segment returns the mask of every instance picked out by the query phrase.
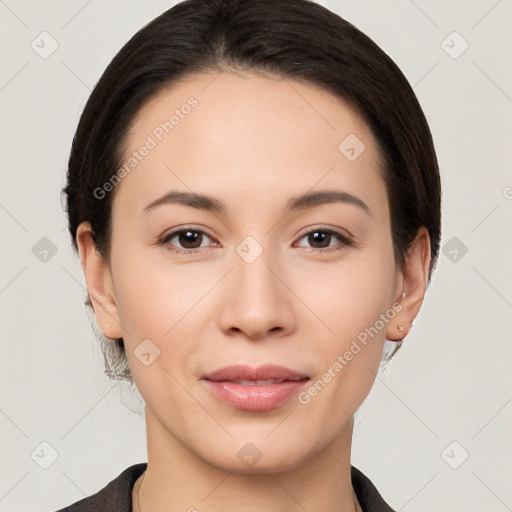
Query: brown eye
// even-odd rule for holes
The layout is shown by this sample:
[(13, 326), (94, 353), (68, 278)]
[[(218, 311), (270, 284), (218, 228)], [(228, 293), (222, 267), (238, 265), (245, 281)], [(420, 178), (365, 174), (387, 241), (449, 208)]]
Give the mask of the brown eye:
[(191, 253), (195, 252), (201, 248), (205, 237), (210, 238), (207, 234), (200, 230), (190, 229), (180, 229), (182, 230), (177, 230), (165, 236), (161, 241), (162, 244), (166, 245), (170, 251), (181, 253)]
[[(314, 248), (324, 248), (329, 246), (332, 238), (332, 234), (328, 232), (324, 231), (315, 231), (308, 234), (308, 241), (312, 244)], [(320, 247), (317, 246), (320, 245)]]
[(202, 234), (196, 231), (186, 230), (187, 231), (182, 231), (177, 235), (179, 243), (185, 248), (190, 249), (197, 248), (196, 245), (199, 240), (199, 246), (200, 248), (202, 238)]
[[(351, 241), (343, 235), (337, 232), (330, 230), (317, 228), (303, 235), (299, 240), (306, 239), (311, 246), (311, 251), (329, 252), (332, 250), (338, 250), (351, 245)], [(331, 242), (338, 240), (338, 244), (331, 244)], [(305, 247), (300, 245), (298, 246)]]

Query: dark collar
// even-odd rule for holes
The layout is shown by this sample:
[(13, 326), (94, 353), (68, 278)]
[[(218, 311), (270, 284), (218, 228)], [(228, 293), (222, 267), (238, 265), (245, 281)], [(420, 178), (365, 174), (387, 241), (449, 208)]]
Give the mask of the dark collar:
[[(127, 468), (98, 492), (56, 512), (132, 512), (132, 503), (131, 494), (134, 483), (147, 467), (147, 463), (138, 463)], [(351, 465), (351, 474), (352, 484), (358, 500), (364, 512), (395, 512), (384, 500), (370, 479), (355, 467)]]

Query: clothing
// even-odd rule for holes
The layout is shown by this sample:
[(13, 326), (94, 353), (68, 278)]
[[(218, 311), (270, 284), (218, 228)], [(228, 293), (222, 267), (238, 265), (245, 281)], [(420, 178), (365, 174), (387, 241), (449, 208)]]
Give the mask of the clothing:
[[(131, 494), (134, 483), (147, 467), (147, 463), (140, 463), (128, 467), (113, 480), (98, 492), (55, 512), (132, 512), (132, 500)], [(352, 485), (363, 512), (395, 512), (384, 500), (370, 479), (355, 467), (351, 465), (351, 473)]]

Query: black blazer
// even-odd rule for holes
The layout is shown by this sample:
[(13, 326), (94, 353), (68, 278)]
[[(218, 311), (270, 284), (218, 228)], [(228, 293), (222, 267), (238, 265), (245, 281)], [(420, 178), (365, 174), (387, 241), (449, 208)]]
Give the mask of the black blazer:
[[(132, 503), (131, 494), (134, 483), (147, 467), (147, 463), (140, 463), (128, 467), (113, 480), (95, 494), (80, 500), (55, 512), (132, 512)], [(384, 500), (368, 477), (355, 467), (351, 465), (351, 474), (352, 484), (358, 500), (364, 512), (395, 512)]]

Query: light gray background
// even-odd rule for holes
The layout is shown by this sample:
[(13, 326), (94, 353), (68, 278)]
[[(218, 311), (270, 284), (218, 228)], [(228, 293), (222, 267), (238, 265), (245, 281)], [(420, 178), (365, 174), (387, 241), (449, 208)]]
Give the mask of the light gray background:
[[(439, 157), (444, 191), (443, 244), (451, 243), (441, 257), (422, 310), (400, 353), (377, 379), (374, 388), (356, 416), (352, 463), (365, 472), (394, 509), (409, 512), (431, 511), (500, 512), (512, 509), (512, 421), (511, 332), (512, 282), (511, 269), (512, 195), (511, 148), (512, 134), (512, 0), (435, 1), (419, 0), (353, 1), (320, 1), (359, 27), (391, 55), (412, 84), (430, 123)], [(0, 72), (1, 144), (0, 222), (2, 237), (0, 288), (1, 327), (0, 398), (0, 511), (52, 511), (99, 490), (127, 466), (147, 459), (142, 404), (121, 385), (112, 386), (103, 374), (103, 360), (83, 307), (84, 282), (77, 256), (73, 256), (59, 197), (64, 180), (70, 145), (82, 108), (96, 81), (115, 53), (138, 29), (175, 3), (170, 1), (82, 0), (53, 1), (0, 0), (1, 60)], [(45, 60), (30, 45), (45, 30), (58, 42), (58, 49)], [(43, 263), (31, 250), (43, 236), (56, 245), (57, 253)], [(457, 31), (470, 46), (457, 58), (452, 58), (465, 44), (450, 33)], [(39, 465), (51, 462), (51, 449), (41, 442), (49, 443), (59, 455), (46, 470)], [(461, 462), (465, 449), (470, 457), (457, 469), (451, 468)]]

